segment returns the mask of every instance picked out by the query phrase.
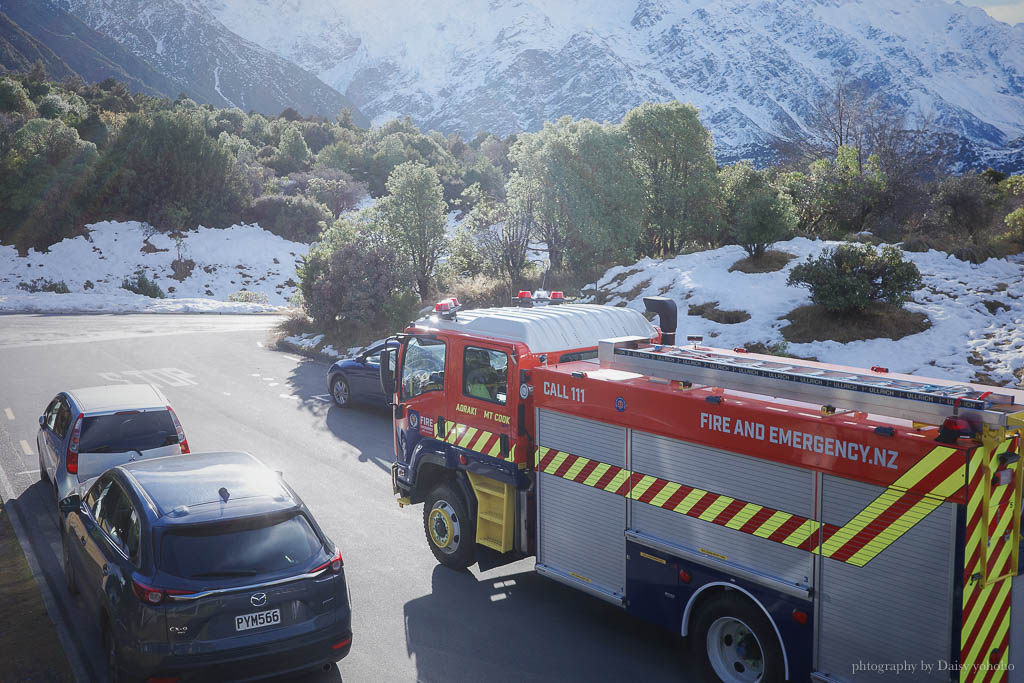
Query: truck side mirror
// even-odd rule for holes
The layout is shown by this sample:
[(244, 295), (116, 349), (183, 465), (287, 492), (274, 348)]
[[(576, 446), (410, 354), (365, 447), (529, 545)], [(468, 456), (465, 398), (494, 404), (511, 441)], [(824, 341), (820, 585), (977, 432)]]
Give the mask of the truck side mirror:
[(387, 348), (381, 352), (380, 361), (380, 378), (382, 389), (390, 404), (395, 391), (394, 361), (396, 349)]

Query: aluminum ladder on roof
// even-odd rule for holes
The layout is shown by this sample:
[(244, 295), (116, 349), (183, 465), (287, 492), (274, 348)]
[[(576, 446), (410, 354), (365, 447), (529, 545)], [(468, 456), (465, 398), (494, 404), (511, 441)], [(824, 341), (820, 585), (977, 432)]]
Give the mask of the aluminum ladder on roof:
[(700, 347), (650, 346), (649, 340), (637, 337), (623, 337), (599, 341), (599, 362), (601, 367), (668, 379), (756, 393), (842, 409), (887, 415), (929, 424), (938, 424), (956, 412), (964, 418), (991, 426), (1007, 427), (1007, 418), (1024, 406), (1014, 406), (1014, 395), (980, 391), (970, 385), (888, 378), (884, 373), (866, 373), (825, 369), (787, 359), (773, 361), (719, 352)]

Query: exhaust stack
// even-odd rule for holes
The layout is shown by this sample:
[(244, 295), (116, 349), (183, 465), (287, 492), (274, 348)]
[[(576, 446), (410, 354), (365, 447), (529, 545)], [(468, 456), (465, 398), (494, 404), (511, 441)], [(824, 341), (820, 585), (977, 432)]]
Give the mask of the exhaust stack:
[(651, 296), (642, 298), (648, 313), (649, 312), (657, 314), (659, 319), (659, 325), (662, 331), (662, 343), (666, 345), (675, 345), (677, 322), (677, 307), (675, 301), (667, 297), (659, 296)]

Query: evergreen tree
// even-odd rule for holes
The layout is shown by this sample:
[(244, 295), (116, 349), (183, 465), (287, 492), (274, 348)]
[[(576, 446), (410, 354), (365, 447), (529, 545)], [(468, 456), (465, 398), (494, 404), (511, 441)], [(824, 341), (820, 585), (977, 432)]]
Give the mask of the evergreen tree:
[(719, 242), (721, 190), (719, 186), (711, 133), (701, 124), (696, 107), (675, 101), (664, 103), (646, 103), (628, 112), (622, 121), (645, 196), (645, 206), (640, 247), (642, 252), (652, 256), (677, 254), (687, 240), (713, 246)]
[(754, 259), (760, 258), (774, 242), (787, 238), (795, 228), (796, 220), (789, 198), (781, 195), (771, 184), (767, 172), (755, 170), (749, 162), (742, 162), (722, 169), (720, 173), (725, 201), (725, 216), (734, 238), (747, 252)]
[(386, 187), (388, 195), (379, 202), (379, 212), (391, 242), (396, 245), (399, 253), (410, 266), (420, 297), (425, 300), (430, 294), (432, 278), (439, 259), (447, 249), (446, 222), (446, 206), (443, 199), (443, 191), (437, 173), (433, 169), (416, 162), (406, 162), (396, 167), (389, 178)]

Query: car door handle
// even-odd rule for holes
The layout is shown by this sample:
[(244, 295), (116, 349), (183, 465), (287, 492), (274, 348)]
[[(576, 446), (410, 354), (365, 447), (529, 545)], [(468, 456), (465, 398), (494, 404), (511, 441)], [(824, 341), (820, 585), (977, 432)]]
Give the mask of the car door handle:
[(102, 567), (102, 572), (103, 576), (107, 576), (109, 573), (109, 566), (105, 563)]
[(85, 546), (87, 542), (85, 536), (81, 536), (79, 539), (82, 546)]

